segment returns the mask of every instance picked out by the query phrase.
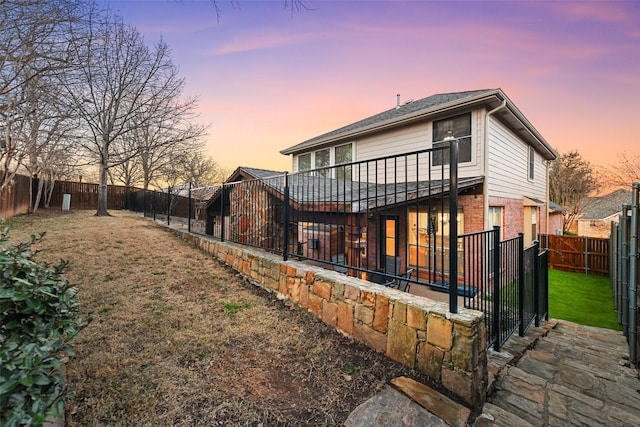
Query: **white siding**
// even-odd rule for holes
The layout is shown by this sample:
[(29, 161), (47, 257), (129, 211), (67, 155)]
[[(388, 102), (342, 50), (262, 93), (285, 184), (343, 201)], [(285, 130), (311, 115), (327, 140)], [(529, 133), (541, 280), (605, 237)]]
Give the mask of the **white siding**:
[(546, 166), (542, 157), (539, 153), (535, 152), (535, 176), (533, 181), (528, 180), (528, 158), (529, 146), (496, 119), (491, 117), (489, 123), (489, 151), (487, 180), (488, 184), (488, 195), (497, 197), (516, 198), (520, 199), (524, 196), (531, 197), (542, 200), (546, 200)]
[[(364, 161), (432, 148), (432, 122), (417, 124), (355, 140), (355, 161)], [(482, 159), (483, 151), (481, 142), (483, 138), (483, 117), (484, 110), (477, 110), (472, 113), (472, 158), (471, 162), (461, 164), (459, 168), (459, 177), (473, 177), (482, 175)], [(420, 167), (420, 179), (426, 179), (428, 172), (428, 164)], [(431, 172), (437, 175), (441, 174), (440, 167), (434, 167)], [(445, 174), (448, 174), (448, 167), (445, 167)], [(401, 170), (398, 175), (401, 176), (405, 173)], [(409, 164), (416, 162), (410, 160)], [(411, 176), (415, 174), (410, 172)], [(426, 158), (425, 154), (422, 158)]]

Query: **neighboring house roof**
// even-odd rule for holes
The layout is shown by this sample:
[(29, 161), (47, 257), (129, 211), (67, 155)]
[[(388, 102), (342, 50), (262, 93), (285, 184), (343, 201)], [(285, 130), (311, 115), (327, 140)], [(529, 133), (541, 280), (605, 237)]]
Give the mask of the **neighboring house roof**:
[(225, 183), (237, 182), (238, 181), (252, 179), (263, 179), (275, 176), (284, 174), (286, 172), (269, 170), (247, 167), (239, 166), (225, 181)]
[[(223, 182), (226, 184), (245, 180), (264, 179), (284, 175), (285, 172), (240, 166)], [(222, 187), (219, 187), (208, 199), (205, 206), (208, 207), (220, 198)]]
[(554, 202), (550, 201), (548, 203), (548, 207), (550, 212), (562, 212), (566, 211), (566, 208)]
[(506, 108), (498, 112), (497, 116), (522, 138), (530, 144), (548, 160), (554, 160), (558, 155), (501, 89), (485, 89), (470, 91), (440, 94), (433, 95), (419, 100), (408, 102), (383, 112), (305, 141), (280, 151), (283, 155), (302, 153), (325, 146), (346, 142), (355, 138), (413, 123), (417, 121), (431, 120), (483, 106), (490, 110), (500, 106), (504, 103)]
[(590, 197), (585, 200), (585, 207), (581, 215), (577, 220), (602, 220), (621, 213), (623, 204), (631, 204), (631, 191), (620, 189), (606, 195), (598, 197)]

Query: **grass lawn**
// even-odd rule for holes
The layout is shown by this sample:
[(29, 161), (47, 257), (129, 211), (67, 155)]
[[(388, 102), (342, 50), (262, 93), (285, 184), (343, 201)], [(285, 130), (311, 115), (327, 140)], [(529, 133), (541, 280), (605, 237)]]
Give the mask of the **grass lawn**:
[(47, 236), (36, 245), (38, 259), (55, 262), (62, 258), (72, 262), (65, 277), (79, 288), (78, 300), (82, 312), (94, 319), (72, 342), (76, 355), (67, 362), (66, 381), (76, 394), (66, 402), (66, 427), (119, 426), (341, 426), (351, 411), (372, 396), (394, 377), (407, 376), (423, 382), (423, 376), (371, 349), (348, 339), (307, 313), (252, 285), (234, 271), (148, 220), (127, 212), (113, 211), (111, 217), (95, 217), (93, 211), (40, 211), (35, 215), (12, 218), (8, 222), (12, 241), (25, 241), (30, 234), (46, 230)]
[(566, 320), (580, 324), (617, 330), (623, 329), (617, 322), (617, 314), (614, 308), (614, 301), (609, 279), (604, 277), (553, 270), (549, 270), (549, 317)]

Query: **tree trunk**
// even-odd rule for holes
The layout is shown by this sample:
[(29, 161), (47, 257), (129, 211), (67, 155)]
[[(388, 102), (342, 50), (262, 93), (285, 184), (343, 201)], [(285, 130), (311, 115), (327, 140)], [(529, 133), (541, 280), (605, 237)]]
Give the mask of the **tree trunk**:
[(44, 207), (49, 208), (55, 184), (55, 175), (51, 174), (49, 174), (46, 183), (45, 199), (45, 203)]
[(36, 196), (32, 206), (32, 210), (31, 212), (32, 214), (36, 213), (37, 210), (39, 206), (42, 194), (44, 183), (44, 174), (41, 174), (40, 178), (38, 180), (38, 184), (37, 182), (38, 187)]
[(106, 160), (103, 155), (103, 161), (100, 166), (100, 182), (98, 190), (98, 208), (95, 216), (110, 216), (110, 215), (107, 209), (108, 181), (108, 168)]

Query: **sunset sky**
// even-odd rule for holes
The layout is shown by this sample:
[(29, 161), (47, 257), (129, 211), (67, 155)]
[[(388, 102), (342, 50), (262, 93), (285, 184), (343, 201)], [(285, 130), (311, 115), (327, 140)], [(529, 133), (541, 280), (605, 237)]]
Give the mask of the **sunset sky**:
[(254, 1), (217, 0), (222, 12), (218, 21), (211, 1), (148, 0), (144, 1), (110, 1), (111, 7), (121, 13), (126, 22), (136, 27), (150, 44), (162, 37), (173, 50), (173, 58), (187, 82), (186, 94), (200, 97), (201, 122), (210, 124), (207, 150), (223, 168), (232, 170), (239, 166), (290, 171), (292, 161), (278, 151), (320, 134), (394, 107), (398, 92), (403, 101), (441, 93), (500, 87), (552, 146), (562, 153), (575, 149), (595, 166), (614, 164), (621, 153), (640, 155), (640, 1), (363, 1), (306, 1), (308, 10), (285, 9), (286, 0)]

